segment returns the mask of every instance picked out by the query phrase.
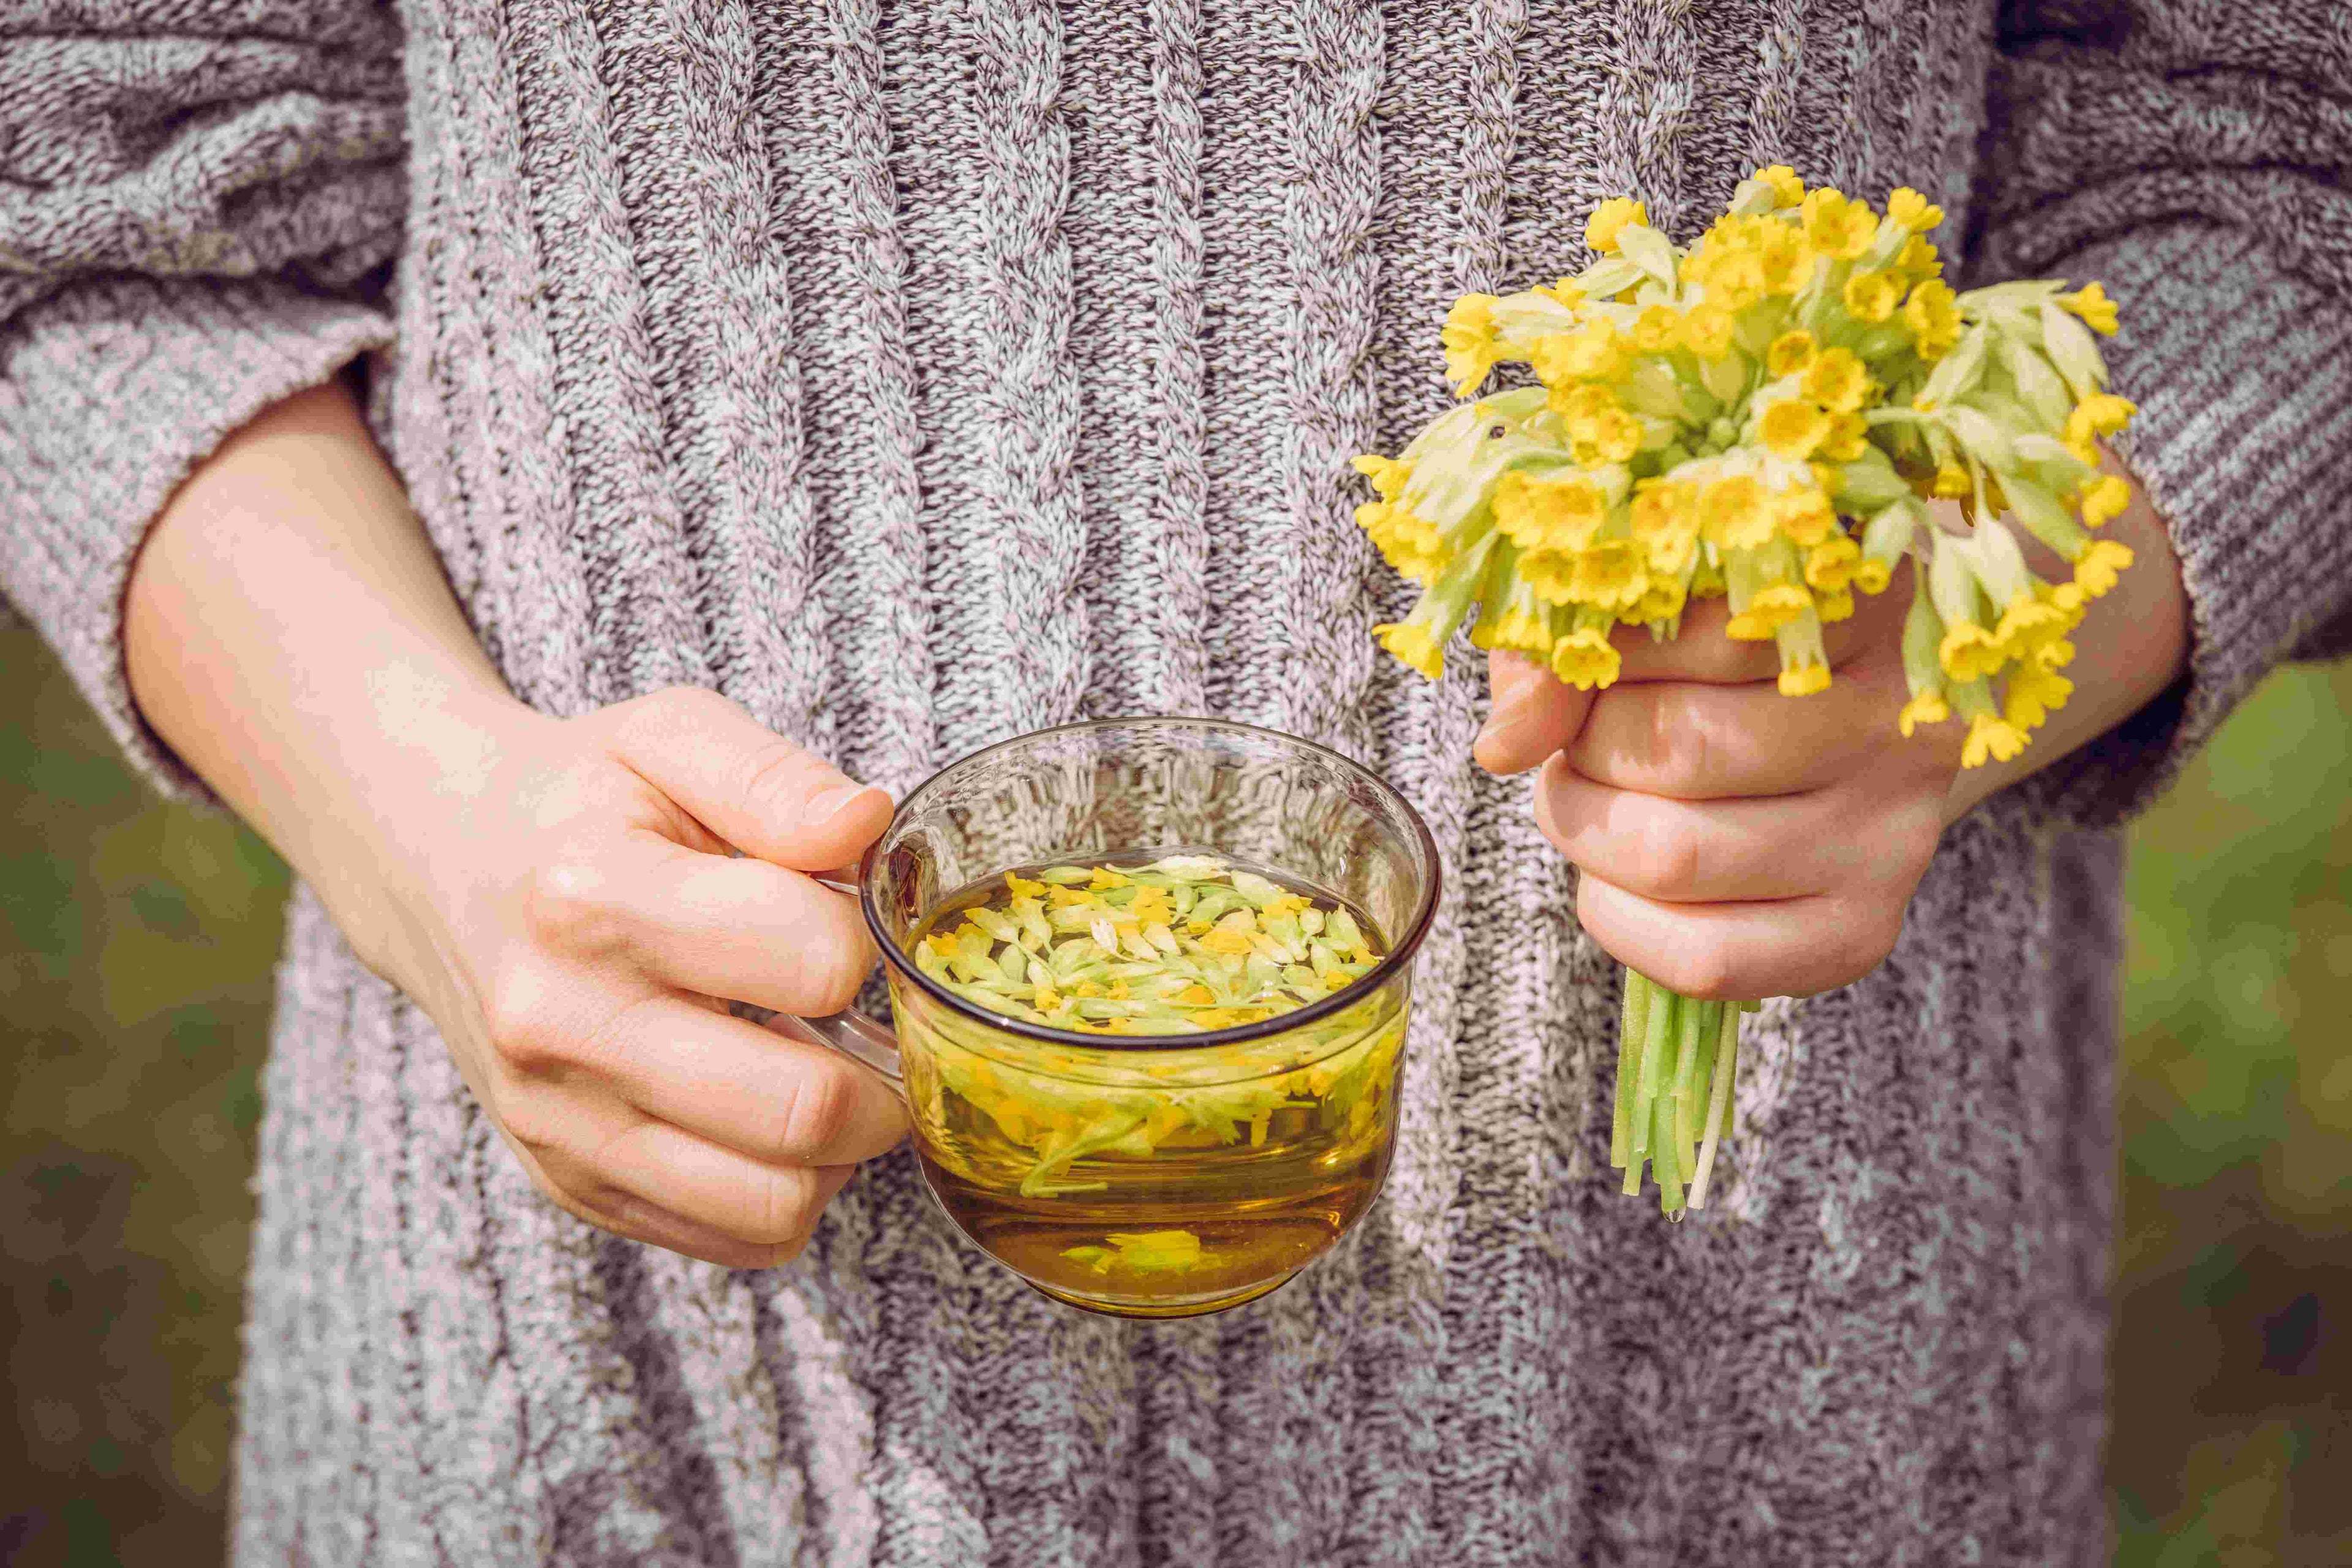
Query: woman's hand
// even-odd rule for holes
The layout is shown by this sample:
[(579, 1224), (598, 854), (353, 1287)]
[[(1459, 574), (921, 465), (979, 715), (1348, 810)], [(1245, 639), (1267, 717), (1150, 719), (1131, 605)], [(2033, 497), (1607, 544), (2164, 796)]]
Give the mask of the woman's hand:
[[(1963, 724), (1954, 720), (1902, 737), (1895, 718), (1907, 698), (1899, 640), (1911, 591), (1906, 574), (1878, 596), (1860, 595), (1855, 616), (1825, 628), (1834, 680), (1823, 693), (1792, 699), (1778, 692), (1775, 645), (1729, 641), (1723, 600), (1694, 605), (1674, 643), (1620, 628), (1622, 674), (1606, 691), (1578, 692), (1514, 654), (1490, 660), (1494, 709), (1475, 753), (1488, 771), (1507, 775), (1540, 766), (1534, 807), (1544, 835), (1581, 869), (1577, 913), (1585, 929), (1618, 960), (1684, 994), (1707, 999), (1812, 994), (1858, 980), (1888, 955), (1944, 828), (1987, 795), (2102, 734), (2170, 684), (2186, 664), (2189, 607), (2166, 532), (2142, 498), (2109, 528), (2137, 557), (2076, 635), (2075, 695), (2012, 763), (1960, 771)], [(2029, 546), (2029, 560), (2053, 580), (2065, 569)]]
[(176, 753), (278, 848), (317, 891), (361, 957), (433, 1016), (473, 1092), (549, 1198), (606, 1229), (733, 1267), (766, 1267), (795, 1254), (854, 1163), (890, 1147), (905, 1126), (897, 1099), (865, 1068), (730, 1016), (719, 997), (808, 1016), (844, 1006), (874, 956), (851, 903), (803, 874), (852, 864), (887, 822), (889, 802), (767, 731), (730, 700), (682, 688), (558, 721), (514, 700), (472, 637), (425, 536), (345, 388), (332, 384), (286, 399), (232, 437), (175, 494), (149, 533), (126, 593), (124, 652), (139, 709)]
[(767, 1267), (796, 1253), (856, 1163), (887, 1151), (906, 1129), (900, 1101), (877, 1077), (843, 1058), (730, 1016), (716, 997), (805, 1016), (846, 1007), (875, 958), (854, 901), (803, 875), (853, 864), (888, 822), (889, 799), (763, 729), (735, 703), (709, 690), (681, 687), (563, 722), (524, 717), (470, 799), (441, 802), (445, 826), (425, 839), (384, 967), (436, 1017), (467, 1081), (546, 1196), (610, 1231), (732, 1267)]

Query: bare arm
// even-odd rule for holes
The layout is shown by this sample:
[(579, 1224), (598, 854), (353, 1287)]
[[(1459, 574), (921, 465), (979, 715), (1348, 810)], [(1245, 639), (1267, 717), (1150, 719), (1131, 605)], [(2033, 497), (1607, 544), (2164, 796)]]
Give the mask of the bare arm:
[(714, 1009), (716, 996), (804, 1015), (844, 1006), (873, 957), (850, 902), (802, 875), (850, 863), (887, 820), (888, 800), (770, 732), (717, 693), (679, 688), (566, 721), (541, 715), (512, 697), (470, 633), (430, 543), (345, 388), (333, 383), (278, 402), (230, 437), (171, 498), (136, 559), (125, 601), (128, 676), (143, 717), (193, 770), (257, 826), (317, 889), (362, 958), (433, 1015), (469, 1085), (546, 1194), (607, 1229), (736, 1267), (760, 1267), (793, 1255), (856, 1163), (888, 1148), (904, 1131), (898, 1101), (870, 1074)]
[(538, 718), (510, 695), (478, 644), (446, 584), (436, 554), (341, 382), (296, 394), (236, 433), (176, 492), (144, 541), (126, 591), (124, 646), (132, 696), (151, 726), (316, 887), (364, 960), (396, 981), (411, 972), (381, 876), (412, 851), (393, 803), (457, 798), (491, 768), (497, 735)]

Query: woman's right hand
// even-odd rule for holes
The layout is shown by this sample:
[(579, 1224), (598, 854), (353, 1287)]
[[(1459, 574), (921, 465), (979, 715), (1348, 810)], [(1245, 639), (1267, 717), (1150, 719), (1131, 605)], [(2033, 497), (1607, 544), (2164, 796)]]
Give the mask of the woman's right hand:
[(876, 956), (855, 902), (805, 875), (853, 865), (889, 820), (889, 799), (763, 728), (734, 701), (705, 689), (676, 688), (563, 721), (510, 708), (493, 762), (457, 801), (443, 800), (398, 903), (403, 937), (386, 945), (381, 965), (433, 1015), (471, 1089), (544, 1195), (574, 1215), (613, 1232), (733, 1268), (765, 1268), (794, 1256), (856, 1163), (890, 1149), (906, 1131), (901, 1101), (878, 1077), (844, 1058), (730, 1015), (725, 999), (803, 1016), (846, 1007)]
[(346, 388), (331, 382), (276, 404), (234, 435), (176, 491), (148, 533), (125, 595), (126, 673), (140, 711), (182, 759), (278, 847), (317, 891), (364, 962), (407, 992), (438, 1024), (468, 1085), (545, 1195), (572, 1213), (614, 1232), (731, 1267), (766, 1267), (793, 1257), (856, 1163), (895, 1144), (906, 1123), (894, 1093), (863, 1067), (730, 1016), (727, 999), (807, 1016), (845, 1006), (874, 957), (853, 902), (804, 875), (851, 865), (887, 823), (889, 801), (774, 734), (718, 693), (682, 687), (560, 721), (517, 701), (475, 639), (427, 539)]

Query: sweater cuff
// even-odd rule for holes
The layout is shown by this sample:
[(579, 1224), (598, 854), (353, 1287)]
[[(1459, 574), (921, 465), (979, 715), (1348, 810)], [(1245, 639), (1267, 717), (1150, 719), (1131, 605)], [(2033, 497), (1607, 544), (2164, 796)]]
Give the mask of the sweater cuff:
[(2012, 787), (2011, 805), (2059, 827), (2111, 828), (2150, 804), (2260, 679), (2280, 661), (2342, 653), (2352, 635), (2352, 305), (2277, 265), (2238, 229), (2178, 222), (2090, 247), (2041, 270), (2049, 275), (2103, 281), (2121, 304), (2121, 331), (2105, 347), (2115, 390), (2137, 403), (2140, 412), (2116, 448), (2147, 493), (2176, 549), (2191, 611), (2191, 664), (2181, 680), (2113, 731)]
[(389, 316), (360, 303), (305, 293), (276, 280), (201, 282), (127, 277), (82, 281), (19, 313), (0, 329), (0, 593), (44, 634), (141, 773), (170, 797), (211, 804), (213, 795), (142, 720), (130, 696), (122, 654), (122, 599), (130, 570), (147, 529), (179, 484), (224, 438), (277, 401), (325, 381), (359, 354), (393, 341)]

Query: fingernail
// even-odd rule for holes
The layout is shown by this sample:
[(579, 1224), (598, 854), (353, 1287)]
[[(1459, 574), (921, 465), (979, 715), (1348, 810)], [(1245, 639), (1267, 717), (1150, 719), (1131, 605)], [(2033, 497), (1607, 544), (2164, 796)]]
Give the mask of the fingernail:
[(825, 826), (864, 796), (877, 792), (875, 786), (859, 784), (853, 781), (825, 790), (810, 798), (807, 808), (806, 826), (814, 828)]

